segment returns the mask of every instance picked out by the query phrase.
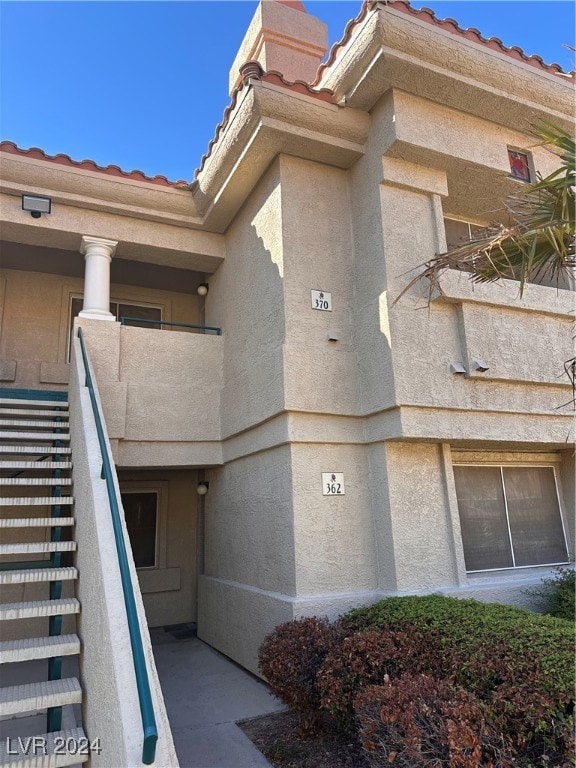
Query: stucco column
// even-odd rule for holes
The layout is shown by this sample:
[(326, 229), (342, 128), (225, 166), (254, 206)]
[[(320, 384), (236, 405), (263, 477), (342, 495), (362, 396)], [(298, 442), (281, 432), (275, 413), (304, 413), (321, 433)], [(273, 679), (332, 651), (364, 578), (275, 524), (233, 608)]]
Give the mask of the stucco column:
[(110, 298), (110, 263), (118, 242), (100, 238), (83, 236), (80, 251), (85, 257), (84, 301), (82, 310), (78, 316), (92, 319), (115, 320), (114, 316), (109, 312)]

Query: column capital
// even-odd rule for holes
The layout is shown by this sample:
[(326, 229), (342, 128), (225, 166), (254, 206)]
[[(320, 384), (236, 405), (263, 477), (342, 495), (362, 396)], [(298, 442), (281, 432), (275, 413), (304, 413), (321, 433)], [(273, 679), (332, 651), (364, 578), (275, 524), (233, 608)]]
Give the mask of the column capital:
[(81, 242), (80, 253), (86, 256), (95, 253), (102, 256), (106, 256), (110, 259), (114, 256), (118, 241), (90, 236), (82, 236)]

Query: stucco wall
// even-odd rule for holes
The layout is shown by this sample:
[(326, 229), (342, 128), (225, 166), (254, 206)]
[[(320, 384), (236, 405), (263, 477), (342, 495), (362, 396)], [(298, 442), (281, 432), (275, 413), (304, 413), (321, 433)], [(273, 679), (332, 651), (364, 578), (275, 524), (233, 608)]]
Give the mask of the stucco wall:
[(206, 512), (205, 575), (270, 591), (295, 595), (296, 579), (294, 564), (294, 530), (292, 497), (293, 481), (290, 465), (290, 449), (285, 446), (242, 458), (209, 472), (210, 491), (205, 498)]
[[(284, 257), (284, 292), (286, 327), (284, 353), (285, 407), (295, 411), (301, 410), (322, 413), (353, 414), (358, 412), (357, 360), (353, 341), (351, 310), (354, 301), (353, 280), (353, 253), (347, 173), (338, 169), (282, 155), (280, 159), (282, 191), (282, 226)], [(313, 289), (332, 293), (332, 312), (312, 309), (311, 293)], [(329, 334), (334, 334), (337, 340), (329, 340)]]
[[(375, 589), (378, 583), (373, 521), (369, 504), (368, 469), (365, 446), (337, 445), (314, 445), (298, 443), (291, 448), (293, 482), (295, 559), (298, 597), (331, 594), (364, 592)], [(338, 497), (323, 496), (322, 472), (345, 472), (345, 495)]]
[(284, 297), (283, 292), (284, 262), (282, 238), (281, 201), (278, 163), (275, 163), (250, 196), (226, 234), (226, 246), (229, 259), (210, 279), (210, 290), (206, 302), (206, 322), (223, 328), (224, 358), (222, 404), (222, 436), (227, 436), (268, 418), (283, 408), (284, 398), (282, 345), (285, 331)]
[(119, 466), (184, 466), (220, 463), (220, 395), (222, 384), (222, 337), (198, 333), (170, 332), (123, 326), (117, 323), (80, 319), (76, 322), (83, 328), (86, 344), (98, 378), (109, 435), (112, 441), (115, 460)]
[[(533, 138), (399, 91), (389, 92), (373, 110), (373, 121), (365, 155), (350, 172), (350, 192), (354, 231), (355, 270), (353, 324), (358, 363), (361, 406), (364, 413), (375, 413), (395, 405), (415, 408), (403, 419), (402, 436), (455, 440), (459, 431), (464, 439), (483, 439), (480, 419), (503, 413), (549, 416), (519, 431), (514, 420), (502, 419), (486, 431), (486, 439), (525, 443), (534, 439), (561, 447), (560, 435), (570, 431), (570, 414), (557, 407), (569, 399), (569, 381), (562, 376), (563, 362), (571, 357), (574, 295), (571, 291), (527, 284), (522, 300), (514, 280), (471, 290), (468, 275), (447, 275), (450, 290), (427, 305), (428, 285), (419, 283), (396, 303), (396, 299), (416, 272), (412, 271), (445, 247), (443, 209), (471, 216), (473, 220), (499, 221), (498, 200), (519, 189), (519, 183), (508, 179), (507, 146), (520, 146), (533, 153), (534, 165), (543, 175), (551, 171), (556, 161), (550, 153), (534, 146)], [(428, 412), (415, 407), (443, 409), (443, 425), (459, 422), (458, 429), (443, 429), (439, 423), (432, 429)], [(468, 374), (460, 377), (449, 371), (451, 362), (462, 362)], [(474, 434), (462, 429), (459, 414), (467, 411)], [(473, 368), (477, 357), (486, 361), (490, 369), (482, 374)]]
[(197, 577), (196, 559), (197, 543), (197, 472), (190, 470), (171, 471), (167, 470), (146, 471), (120, 470), (118, 476), (121, 492), (158, 492), (156, 567), (137, 570), (148, 626), (162, 626), (196, 621)]
[[(27, 270), (3, 269), (0, 273), (0, 294), (2, 306), (0, 313), (0, 371), (2, 386), (21, 388), (38, 388), (65, 389), (68, 380), (70, 299), (83, 295), (83, 278)], [(163, 319), (176, 322), (200, 323), (199, 297), (195, 295), (113, 283), (111, 287), (111, 300), (161, 307)], [(30, 247), (30, 258), (37, 260), (37, 251)], [(78, 253), (78, 261), (82, 264), (82, 256)]]

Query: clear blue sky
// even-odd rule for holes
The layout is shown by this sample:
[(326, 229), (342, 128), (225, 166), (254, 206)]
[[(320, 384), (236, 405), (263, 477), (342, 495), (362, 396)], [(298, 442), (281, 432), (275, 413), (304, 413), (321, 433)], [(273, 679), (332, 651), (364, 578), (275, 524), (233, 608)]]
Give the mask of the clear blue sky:
[[(162, 174), (173, 180), (191, 180), (228, 102), (228, 72), (257, 4), (256, 0), (189, 2), (185, 0), (154, 2), (127, 1), (67, 2), (11, 0), (0, 2), (0, 138), (14, 141), (23, 148), (38, 146), (50, 154), (66, 153), (76, 160), (91, 159), (102, 165), (115, 164), (128, 171), (138, 169), (149, 175)], [(499, 36), (507, 46), (518, 45), (528, 54), (537, 53), (548, 63), (559, 63), (566, 71), (574, 68), (574, 54), (563, 45), (574, 45), (575, 4), (564, 0), (488, 0), (440, 2), (433, 0), (413, 0), (413, 7), (431, 7), (440, 17), (453, 17), (464, 27), (475, 26), (486, 36)], [(360, 11), (360, 2), (326, 0), (315, 2), (304, 0), (307, 10), (329, 24), (330, 45), (341, 38), (346, 22)]]

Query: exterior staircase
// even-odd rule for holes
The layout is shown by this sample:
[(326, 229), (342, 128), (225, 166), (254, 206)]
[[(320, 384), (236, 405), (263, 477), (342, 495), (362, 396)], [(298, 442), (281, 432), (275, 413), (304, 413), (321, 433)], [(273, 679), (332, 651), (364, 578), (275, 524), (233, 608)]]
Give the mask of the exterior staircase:
[(88, 760), (88, 742), (81, 727), (77, 727), (82, 691), (77, 675), (80, 643), (75, 627), (81, 605), (74, 595), (78, 574), (74, 564), (74, 503), (71, 473), (72, 463), (66, 394), (58, 392), (0, 390), (0, 681), (0, 765), (26, 768), (77, 765)]

